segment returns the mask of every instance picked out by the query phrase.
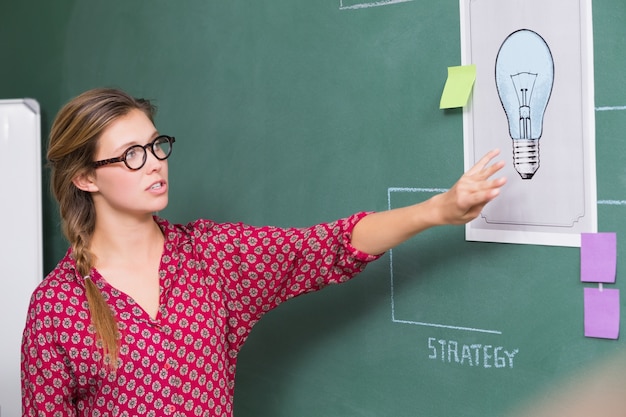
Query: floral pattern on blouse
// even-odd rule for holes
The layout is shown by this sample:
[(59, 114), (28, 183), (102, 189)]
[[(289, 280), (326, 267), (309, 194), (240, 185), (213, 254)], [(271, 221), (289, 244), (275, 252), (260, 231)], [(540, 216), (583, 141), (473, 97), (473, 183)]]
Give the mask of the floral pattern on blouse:
[(156, 319), (152, 319), (131, 297), (110, 286), (97, 270), (92, 270), (91, 277), (114, 312), (121, 337), (117, 370), (112, 370), (103, 365), (101, 350), (91, 323), (83, 280), (77, 276), (70, 250), (51, 273), (42, 281), (32, 296), (22, 341), (22, 399), (24, 416), (153, 416), (181, 416), (230, 417), (233, 413), (233, 400), (237, 355), (253, 326), (264, 314), (290, 298), (347, 280), (363, 270), (367, 263), (378, 258), (358, 251), (350, 245), (352, 227), (367, 213), (358, 213), (345, 219), (306, 228), (255, 227), (238, 223), (218, 223), (202, 219), (185, 225), (172, 224), (163, 219), (154, 217), (166, 237), (160, 267), (160, 306)]

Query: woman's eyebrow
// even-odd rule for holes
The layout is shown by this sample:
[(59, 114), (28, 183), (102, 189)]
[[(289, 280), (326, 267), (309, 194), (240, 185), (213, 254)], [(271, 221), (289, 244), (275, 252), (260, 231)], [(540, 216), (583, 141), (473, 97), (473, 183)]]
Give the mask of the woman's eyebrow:
[[(115, 153), (122, 152), (126, 151), (129, 147), (137, 145), (141, 145), (140, 144), (139, 142), (135, 140), (131, 140), (117, 147), (112, 151)], [(153, 140), (157, 137), (159, 136), (159, 132), (155, 131), (150, 137), (150, 139), (145, 142), (144, 145), (151, 142)]]

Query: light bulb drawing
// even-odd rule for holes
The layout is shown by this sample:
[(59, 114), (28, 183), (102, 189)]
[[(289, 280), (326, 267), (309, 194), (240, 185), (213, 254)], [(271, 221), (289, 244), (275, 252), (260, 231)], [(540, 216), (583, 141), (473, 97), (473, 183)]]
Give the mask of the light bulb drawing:
[(534, 31), (526, 29), (521, 29), (512, 33), (504, 40), (497, 54), (495, 68), (495, 78), (497, 90), (508, 121), (509, 134), (512, 140), (513, 152), (513, 165), (523, 180), (532, 179), (539, 167), (539, 140), (542, 136), (545, 111), (551, 94), (554, 81), (554, 63), (550, 49), (544, 39)]

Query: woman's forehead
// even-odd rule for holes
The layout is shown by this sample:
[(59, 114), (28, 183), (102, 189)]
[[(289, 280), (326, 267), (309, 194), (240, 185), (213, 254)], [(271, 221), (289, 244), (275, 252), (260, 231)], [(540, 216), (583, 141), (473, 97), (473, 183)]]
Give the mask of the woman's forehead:
[(127, 114), (113, 121), (101, 134), (98, 143), (98, 149), (103, 151), (108, 150), (112, 151), (121, 149), (123, 150), (132, 145), (148, 143), (156, 135), (157, 131), (154, 125), (148, 116), (140, 110), (134, 109)]

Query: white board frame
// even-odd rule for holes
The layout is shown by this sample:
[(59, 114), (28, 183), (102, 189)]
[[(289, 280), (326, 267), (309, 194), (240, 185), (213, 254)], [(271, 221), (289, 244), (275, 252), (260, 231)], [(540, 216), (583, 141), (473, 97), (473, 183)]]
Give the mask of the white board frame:
[(38, 102), (33, 99), (0, 99), (0, 178), (2, 178), (2, 200), (0, 204), (0, 217), (2, 234), (0, 236), (0, 264), (3, 268), (2, 275), (2, 291), (0, 291), (0, 316), (2, 320), (3, 342), (0, 347), (0, 416), (17, 416), (21, 414), (20, 360), (21, 356), (21, 340), (29, 301), (33, 290), (43, 278), (42, 233), (41, 143), (40, 110)]

